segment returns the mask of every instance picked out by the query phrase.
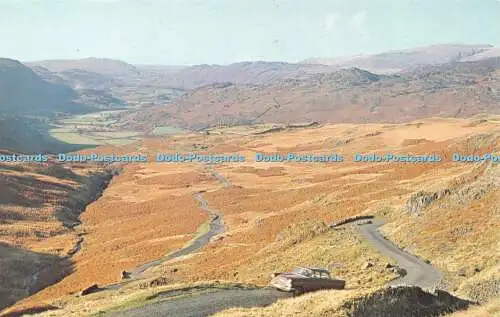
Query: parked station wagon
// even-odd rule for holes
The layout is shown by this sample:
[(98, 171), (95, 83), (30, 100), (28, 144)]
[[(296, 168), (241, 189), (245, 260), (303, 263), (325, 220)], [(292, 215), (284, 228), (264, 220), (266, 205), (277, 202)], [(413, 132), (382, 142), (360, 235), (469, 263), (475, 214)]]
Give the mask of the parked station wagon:
[(288, 292), (293, 292), (295, 296), (308, 292), (326, 289), (345, 289), (345, 280), (332, 279), (328, 270), (321, 268), (316, 268), (296, 267), (291, 272), (275, 274), (276, 276), (271, 281), (269, 285), (277, 289)]

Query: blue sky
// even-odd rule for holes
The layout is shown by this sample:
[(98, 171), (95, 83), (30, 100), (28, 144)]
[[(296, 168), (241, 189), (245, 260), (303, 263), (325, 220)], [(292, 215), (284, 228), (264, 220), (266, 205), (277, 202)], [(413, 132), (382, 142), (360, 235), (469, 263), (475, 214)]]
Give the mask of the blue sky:
[(490, 44), (500, 47), (500, 0), (132, 0), (0, 0), (0, 57), (8, 57), (26, 61), (62, 58), (104, 57), (124, 60), (132, 63), (155, 64), (225, 64), (246, 60), (297, 61), (312, 57), (330, 57), (387, 51), (443, 43)]

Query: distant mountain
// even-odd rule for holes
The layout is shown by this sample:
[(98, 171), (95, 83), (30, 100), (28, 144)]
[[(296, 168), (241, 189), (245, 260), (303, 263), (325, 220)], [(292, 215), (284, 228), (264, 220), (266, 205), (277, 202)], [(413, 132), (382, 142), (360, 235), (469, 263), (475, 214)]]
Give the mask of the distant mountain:
[(227, 84), (206, 86), (192, 90), (175, 100), (168, 107), (143, 109), (137, 112), (131, 112), (124, 120), (130, 125), (144, 129), (150, 129), (155, 126), (177, 126), (194, 129), (224, 124), (272, 123), (317, 122), (352, 123), (383, 122), (401, 122), (434, 116), (451, 117), (467, 117), (482, 113), (500, 114), (500, 58), (491, 58), (473, 62), (455, 62), (442, 65), (426, 66), (404, 73), (395, 75), (378, 75), (357, 68), (343, 69), (336, 72), (320, 73), (301, 79), (290, 79), (261, 86)]
[(164, 79), (169, 86), (176, 87), (181, 87), (186, 89), (199, 87), (217, 83), (225, 83), (229, 82), (238, 85), (266, 85), (288, 79), (298, 79), (305, 78), (314, 74), (331, 72), (335, 70), (334, 68), (322, 65), (303, 65), (280, 62), (273, 62), (258, 61), (254, 62), (241, 62), (223, 66), (219, 65), (198, 65), (184, 68), (177, 72), (169, 74)]
[[(279, 62), (244, 62), (227, 65), (208, 65), (184, 66), (140, 65), (134, 66), (121, 61), (105, 59), (89, 58), (80, 60), (57, 60), (33, 62), (27, 64), (33, 67), (42, 67), (59, 74), (63, 77), (69, 72), (78, 72), (97, 73), (115, 81), (114, 84), (129, 86), (133, 85), (141, 87), (148, 86), (183, 89), (189, 89), (217, 83), (230, 82), (237, 84), (246, 84), (263, 85), (279, 80), (291, 78), (299, 78), (312, 74), (333, 71), (332, 67), (321, 65), (303, 65)], [(75, 78), (67, 77), (74, 82)]]
[(16, 60), (0, 58), (0, 114), (28, 114), (32, 115), (37, 114), (54, 114), (55, 112), (76, 113), (83, 113), (93, 110), (93, 108), (73, 101), (79, 96), (73, 89), (61, 83), (51, 82), (45, 81), (32, 70)]
[(496, 57), (500, 57), (500, 48), (492, 47), (491, 48), (469, 56), (462, 57), (460, 61), (476, 61), (488, 58)]
[(138, 76), (140, 72), (136, 67), (125, 62), (117, 60), (102, 58), (84, 58), (86, 59), (66, 60), (48, 60), (26, 63), (29, 66), (41, 66), (53, 72), (59, 73), (70, 70), (81, 70), (94, 73), (97, 73), (108, 76), (115, 79), (125, 79)]
[(337, 58), (313, 58), (302, 61), (301, 64), (319, 64), (337, 67), (356, 67), (368, 70), (377, 73), (393, 73), (410, 70), (419, 67), (430, 65), (437, 65), (457, 61), (469, 61), (478, 60), (491, 57), (500, 56), (500, 51), (491, 45), (475, 45), (453, 44), (442, 44), (397, 51), (390, 51), (379, 54), (350, 56)]
[(111, 91), (111, 89), (122, 85), (119, 81), (108, 76), (102, 74), (79, 69), (74, 69), (64, 70), (58, 73), (50, 71), (42, 66), (32, 66), (32, 69), (43, 79), (49, 82), (71, 86), (76, 92), (78, 96), (76, 100), (86, 105), (101, 109), (105, 109), (122, 108), (127, 106), (127, 103), (119, 98), (115, 97)]
[(78, 60), (52, 60), (29, 63), (32, 67), (41, 66), (60, 75), (74, 84), (78, 82), (91, 83), (95, 85), (87, 88), (99, 89), (95, 84), (99, 83), (108, 88), (119, 86), (128, 87), (156, 87), (181, 89), (186, 90), (219, 83), (231, 83), (237, 85), (267, 85), (292, 79), (301, 80), (319, 74), (331, 73), (343, 68), (359, 68), (378, 74), (389, 74), (403, 72), (430, 65), (438, 65), (456, 61), (472, 61), (496, 56), (500, 56), (500, 52), (491, 45), (477, 45), (443, 44), (398, 51), (385, 52), (380, 54), (351, 56), (330, 59), (312, 58), (299, 63), (271, 62), (262, 61), (242, 62), (225, 65), (210, 65), (180, 66), (158, 65), (132, 65), (122, 61), (109, 59), (90, 58)]

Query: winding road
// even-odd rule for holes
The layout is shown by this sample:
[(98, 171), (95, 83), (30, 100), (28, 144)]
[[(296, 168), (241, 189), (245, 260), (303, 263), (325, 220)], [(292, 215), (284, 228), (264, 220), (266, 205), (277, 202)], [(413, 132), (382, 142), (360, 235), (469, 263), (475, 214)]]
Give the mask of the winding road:
[(384, 255), (396, 261), (399, 267), (404, 269), (407, 273), (406, 275), (394, 280), (388, 284), (392, 286), (403, 285), (410, 285), (419, 286), (423, 288), (432, 288), (436, 287), (441, 278), (441, 274), (436, 268), (417, 257), (402, 250), (392, 242), (383, 237), (378, 228), (385, 223), (381, 220), (376, 220), (371, 223), (359, 223), (358, 227), (363, 236), (378, 250)]
[(218, 211), (209, 207), (208, 203), (201, 192), (194, 194), (194, 198), (199, 202), (200, 208), (206, 212), (211, 218), (209, 225), (209, 230), (205, 233), (192, 240), (189, 244), (182, 248), (173, 252), (162, 258), (142, 265), (136, 268), (131, 274), (132, 279), (140, 277), (147, 269), (151, 268), (173, 259), (197, 252), (203, 247), (209, 243), (212, 237), (224, 232), (225, 228), (223, 222), (223, 215)]
[[(210, 207), (207, 200), (203, 196), (204, 191), (201, 191), (194, 194), (193, 198), (199, 202), (199, 207), (208, 214), (210, 218), (208, 231), (198, 236), (182, 248), (170, 253), (164, 257), (149, 262), (136, 267), (130, 274), (130, 278), (121, 282), (104, 286), (101, 290), (119, 289), (131, 281), (139, 279), (143, 275), (146, 270), (157, 266), (167, 261), (191, 254), (197, 252), (211, 241), (212, 238), (219, 234), (225, 232), (225, 227), (223, 221), (223, 214), (219, 211)], [(225, 187), (231, 186), (231, 183), (218, 172), (206, 167), (219, 182)]]
[[(157, 301), (138, 307), (105, 315), (110, 316), (140, 317), (147, 316), (198, 317), (207, 316), (232, 307), (261, 307), (270, 305), (279, 299), (293, 296), (289, 294), (267, 287), (266, 288), (248, 289), (237, 288), (233, 289), (213, 289), (194, 294), (185, 294), (188, 296), (166, 296)], [(350, 221), (343, 222), (342, 225), (351, 224), (356, 224), (361, 234), (381, 253), (397, 262), (399, 267), (405, 270), (407, 274), (390, 282), (390, 286), (405, 285), (413, 285), (425, 288), (432, 288), (436, 286), (442, 276), (437, 269), (417, 257), (402, 250), (393, 243), (382, 236), (378, 229), (385, 223), (381, 220), (373, 220), (369, 221), (357, 219)], [(193, 197), (200, 202), (200, 207), (208, 213), (212, 218), (209, 231), (196, 239), (189, 245), (171, 254), (165, 258), (144, 265), (134, 270), (134, 276), (139, 276), (147, 269), (168, 260), (198, 251), (209, 242), (211, 238), (225, 230), (222, 220), (222, 213), (209, 207), (208, 203), (203, 196), (203, 192), (198, 192)], [(213, 175), (226, 187), (232, 184), (218, 172), (211, 170)]]

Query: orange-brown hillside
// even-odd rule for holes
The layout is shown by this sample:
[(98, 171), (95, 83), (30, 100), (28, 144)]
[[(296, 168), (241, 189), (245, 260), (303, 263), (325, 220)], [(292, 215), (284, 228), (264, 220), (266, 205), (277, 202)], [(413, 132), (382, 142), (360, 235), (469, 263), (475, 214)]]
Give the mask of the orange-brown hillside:
[[(55, 306), (62, 313), (67, 313), (76, 302), (83, 303), (89, 299), (66, 296), (94, 283), (102, 284), (119, 281), (120, 272), (155, 259), (187, 243), (207, 219), (191, 195), (201, 191), (211, 207), (223, 213), (223, 220), (227, 230), (199, 252), (161, 264), (146, 271), (143, 276), (148, 280), (163, 277), (170, 283), (186, 283), (215, 280), (266, 284), (270, 273), (283, 271), (297, 265), (328, 266), (334, 275), (347, 280), (349, 287), (360, 289), (383, 284), (394, 276), (383, 269), (387, 260), (367, 244), (355, 230), (330, 231), (326, 224), (357, 215), (375, 215), (385, 218), (388, 224), (382, 228), (384, 233), (403, 247), (433, 263), (445, 276), (443, 287), (457, 294), (471, 298), (477, 289), (483, 290), (477, 300), (487, 301), (496, 293), (487, 287), (498, 280), (498, 256), (492, 250), (498, 249), (498, 164), (487, 163), (479, 164), (450, 162), (453, 153), (498, 153), (499, 118), (491, 117), (483, 120), (443, 119), (429, 119), (403, 124), (338, 124), (255, 135), (258, 130), (241, 127), (215, 131), (208, 135), (195, 134), (146, 140), (139, 145), (130, 146), (130, 150), (139, 149), (153, 157), (156, 152), (176, 152), (239, 153), (247, 157), (247, 162), (210, 165), (232, 184), (224, 187), (202, 164), (179, 164), (153, 163), (128, 165), (99, 200), (91, 205), (81, 217), (86, 241), (74, 258), (76, 271), (58, 283), (19, 303), (14, 309), (47, 305)], [(328, 163), (265, 163), (253, 162), (256, 152), (337, 153), (344, 157), (344, 162)], [(444, 160), (434, 163), (352, 162), (355, 153), (439, 154)], [(108, 291), (97, 297), (95, 305), (84, 304), (89, 313), (110, 304), (107, 295), (118, 298), (117, 294)], [(377, 265), (368, 269), (361, 268), (366, 261), (374, 261)], [(419, 199), (423, 194), (432, 197), (422, 204)]]

